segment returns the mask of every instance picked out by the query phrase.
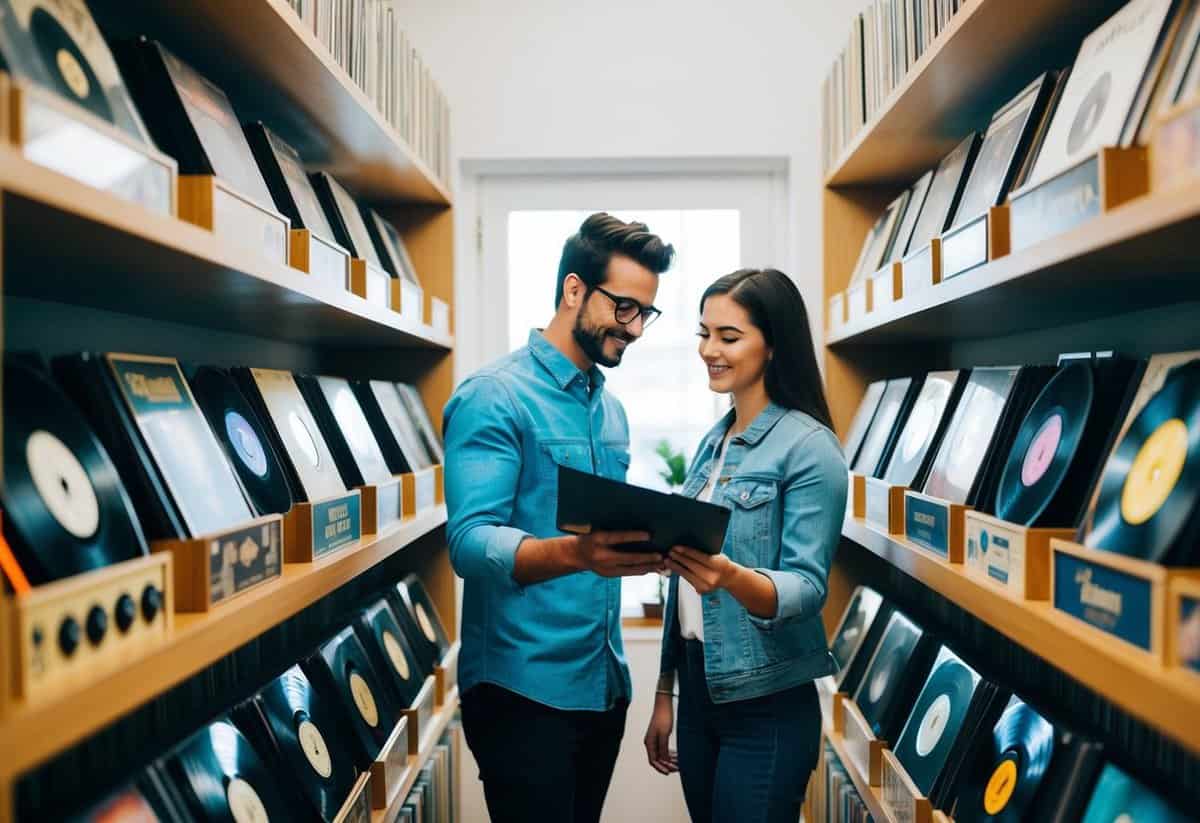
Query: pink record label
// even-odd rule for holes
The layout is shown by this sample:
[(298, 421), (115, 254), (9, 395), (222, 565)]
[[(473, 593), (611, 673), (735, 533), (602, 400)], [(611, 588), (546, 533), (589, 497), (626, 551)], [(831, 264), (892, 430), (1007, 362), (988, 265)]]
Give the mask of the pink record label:
[(1043, 422), (1033, 439), (1027, 451), (1023, 462), (1021, 478), (1024, 486), (1029, 487), (1034, 485), (1042, 479), (1053, 460), (1061, 440), (1063, 429), (1063, 421), (1060, 414), (1053, 414)]

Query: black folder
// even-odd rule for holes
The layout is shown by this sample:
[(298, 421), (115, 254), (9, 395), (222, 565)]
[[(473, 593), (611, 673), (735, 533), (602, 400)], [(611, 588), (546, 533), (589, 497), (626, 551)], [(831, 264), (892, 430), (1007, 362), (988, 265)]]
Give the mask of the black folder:
[(726, 508), (679, 495), (659, 492), (565, 467), (560, 465), (558, 471), (557, 525), (560, 530), (580, 534), (596, 531), (647, 531), (651, 536), (647, 543), (627, 543), (613, 548), (631, 552), (655, 551), (665, 554), (675, 545), (688, 546), (712, 555), (720, 554), (731, 513)]

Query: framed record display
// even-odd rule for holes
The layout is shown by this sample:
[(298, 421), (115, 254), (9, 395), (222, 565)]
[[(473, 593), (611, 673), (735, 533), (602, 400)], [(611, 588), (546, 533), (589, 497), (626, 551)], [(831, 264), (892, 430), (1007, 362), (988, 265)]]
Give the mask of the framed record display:
[(862, 446), (852, 468), (856, 472), (870, 476), (877, 476), (885, 466), (897, 433), (903, 425), (910, 405), (914, 382), (913, 378), (901, 378), (888, 381), (879, 405)]
[(847, 432), (843, 445), (844, 456), (848, 465), (853, 465), (875, 415), (886, 386), (886, 381), (875, 381), (868, 386)]
[(1187, 823), (1194, 818), (1174, 808), (1165, 800), (1149, 788), (1114, 765), (1108, 763), (1101, 771), (1083, 816), (1081, 823), (1123, 823), (1127, 821), (1151, 821), (1155, 823)]
[(404, 383), (395, 383), (401, 399), (411, 418), (416, 423), (421, 442), (430, 456), (435, 462), (440, 464), (444, 462), (444, 449), (441, 441), (426, 410), (424, 402), (418, 391), (414, 386)]
[(150, 137), (129, 94), (111, 53), (84, 0), (0, 0), (0, 53), (6, 70), (49, 89), (121, 129), (139, 142), (150, 145)]
[(363, 206), (362, 211), (363, 217), (379, 257), (386, 271), (394, 276), (399, 277), (416, 285), (420, 285), (415, 266), (412, 261), (402, 237), (393, 224), (373, 209)]
[(157, 42), (142, 38), (119, 49), (128, 77), (156, 144), (176, 159), (181, 174), (215, 175), (244, 196), (265, 207), (271, 207), (273, 200), (237, 117), (225, 93)]
[(345, 378), (298, 376), (296, 380), (332, 452), (346, 488), (387, 482), (393, 477), (350, 383)]
[(952, 223), (964, 185), (970, 173), (980, 141), (978, 133), (971, 133), (954, 148), (939, 164), (934, 174), (908, 244), (908, 253), (912, 253), (928, 245), (933, 238), (939, 237)]
[(1018, 367), (986, 367), (973, 369), (937, 451), (923, 488), (925, 494), (955, 503), (965, 504), (989, 449), (1019, 372)]
[(432, 671), (424, 666), (408, 640), (408, 633), (403, 629), (387, 599), (382, 598), (361, 612), (359, 626), (364, 646), (382, 678), (390, 687), (398, 707), (405, 708), (412, 705), (425, 681)]
[(903, 258), (911, 251), (917, 251), (910, 244), (914, 229), (928, 193), (935, 171), (929, 170), (909, 189), (909, 196), (902, 216), (898, 224), (890, 258), (896, 260)]
[(326, 241), (334, 243), (334, 232), (327, 219), (297, 151), (260, 121), (244, 126), (245, 135), (277, 209), (290, 220), (292, 229), (306, 229)]
[(1144, 84), (1156, 82), (1152, 66), (1172, 5), (1172, 0), (1131, 0), (1083, 41), (1030, 175), (1031, 182), (1040, 182), (1068, 168), (1104, 147), (1129, 145), (1143, 113), (1135, 106)]
[(946, 371), (927, 374), (892, 452), (884, 478), (889, 484), (910, 487), (922, 479), (932, 449), (936, 448), (940, 436), (945, 429), (946, 421), (962, 388), (959, 371)]
[(1020, 823), (1035, 807), (1035, 799), (1047, 776), (1057, 745), (1055, 728), (1048, 721), (1015, 695), (1010, 700), (999, 720), (989, 732), (981, 735), (969, 758), (955, 810), (955, 820), (959, 823)]
[(891, 251), (894, 241), (897, 224), (906, 207), (910, 194), (906, 191), (888, 205), (884, 212), (876, 221), (870, 230), (864, 243), (850, 281), (851, 285), (861, 282), (875, 273), (891, 258)]
[(350, 195), (332, 176), (325, 172), (319, 172), (310, 176), (311, 181), (334, 233), (334, 240), (351, 252), (353, 256), (363, 259), (378, 268), (386, 271), (373, 243), (368, 229), (364, 221), (358, 205)]
[(10, 360), (5, 362), (3, 374), (4, 425), (3, 518), (4, 533), (15, 556), (16, 564), (30, 584), (34, 586), (147, 554), (148, 550), (131, 501), (109, 456), (76, 407), (43, 372)]

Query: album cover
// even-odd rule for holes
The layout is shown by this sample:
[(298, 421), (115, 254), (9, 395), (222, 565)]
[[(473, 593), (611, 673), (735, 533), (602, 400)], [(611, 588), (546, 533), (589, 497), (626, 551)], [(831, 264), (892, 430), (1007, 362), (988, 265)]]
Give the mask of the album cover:
[(838, 668), (835, 678), (838, 690), (853, 695), (887, 625), (892, 609), (876, 591), (864, 586), (858, 586), (855, 591), (833, 637), (830, 648)]
[(971, 133), (954, 148), (939, 164), (931, 181), (928, 192), (909, 241), (908, 253), (913, 253), (928, 245), (932, 239), (940, 236), (952, 224), (964, 185), (970, 173), (981, 140), (977, 133)]
[(889, 484), (907, 487), (919, 487), (923, 481), (931, 456), (944, 432), (969, 372), (954, 370), (927, 374), (920, 391), (909, 413), (890, 457), (884, 477)]
[(361, 211), (372, 241), (385, 270), (392, 275), (406, 280), (416, 285), (420, 285), (415, 268), (403, 239), (393, 224), (373, 209), (363, 205)]
[(876, 477), (881, 475), (917, 394), (920, 390), (923, 378), (900, 378), (888, 381), (866, 437), (852, 468), (855, 472)]
[(909, 190), (909, 197), (902, 217), (899, 221), (890, 257), (893, 261), (901, 259), (911, 251), (918, 251), (910, 245), (916, 223), (922, 209), (934, 176), (934, 169), (923, 174)]
[(370, 381), (358, 381), (352, 384), (356, 395), (387, 461), (389, 470), (394, 474), (401, 474), (424, 470), (432, 466), (433, 460), (424, 447), (395, 385), (387, 381), (374, 380)]
[(1173, 0), (1131, 0), (1083, 41), (1030, 177), (1032, 182), (1040, 182), (1066, 169), (1106, 146), (1127, 146), (1142, 116), (1135, 106), (1142, 85), (1155, 81), (1151, 69), (1155, 52), (1167, 22)]
[(254, 122), (243, 127), (246, 137), (278, 211), (288, 218), (293, 229), (305, 229), (328, 243), (334, 243), (334, 232), (327, 219), (297, 151), (261, 122)]
[(418, 630), (414, 622), (410, 629), (406, 629), (397, 618), (391, 605), (386, 598), (381, 598), (360, 613), (356, 626), (365, 649), (374, 666), (391, 693), (396, 705), (402, 709), (411, 706), (432, 669), (426, 668), (422, 659), (414, 649), (409, 639), (412, 630)]
[(1196, 59), (1198, 46), (1200, 48), (1200, 10), (1194, 3), (1188, 12), (1189, 17), (1178, 39), (1178, 61), (1171, 71), (1168, 88), (1170, 92), (1164, 96), (1162, 107), (1163, 112), (1175, 105), (1181, 105), (1194, 99), (1200, 89), (1200, 60)]
[(983, 139), (965, 187), (956, 213), (955, 224), (960, 225), (984, 215), (992, 207), (1005, 202), (1022, 161), (1032, 142), (1047, 102), (1054, 87), (1054, 77), (1048, 73), (1040, 76), (993, 116)]
[(118, 48), (127, 78), (155, 142), (177, 161), (180, 174), (215, 175), (239, 193), (260, 205), (273, 210), (273, 200), (253, 155), (237, 116), (224, 92), (156, 41), (141, 38)]
[(1140, 120), (1131, 122), (1128, 134), (1133, 131), (1133, 144), (1143, 146), (1149, 143), (1154, 131), (1158, 117), (1172, 106), (1186, 73), (1190, 59), (1200, 33), (1200, 21), (1197, 17), (1197, 5), (1191, 0), (1175, 0), (1171, 13), (1156, 45), (1148, 73), (1150, 81), (1144, 83), (1135, 102), (1134, 111), (1139, 113)]
[(295, 501), (318, 501), (346, 493), (346, 489), (328, 446), (291, 373), (277, 370), (250, 368), (236, 368), (233, 374), (246, 396), (257, 409), (260, 417), (266, 423), (277, 453), (281, 458)]
[(891, 258), (890, 254), (894, 241), (897, 223), (907, 204), (910, 194), (906, 191), (888, 205), (884, 212), (876, 221), (868, 233), (849, 282), (852, 286), (872, 276)]
[(418, 391), (414, 386), (404, 383), (395, 383), (396, 388), (400, 394), (404, 406), (408, 412), (410, 420), (415, 421), (421, 442), (429, 456), (438, 464), (444, 463), (444, 449), (440, 437), (436, 431), (426, 409), (423, 399)]
[(1088, 804), (1081, 823), (1124, 823), (1128, 821), (1147, 821), (1151, 823), (1187, 823), (1195, 819), (1170, 805), (1164, 798), (1124, 771), (1110, 763), (1103, 767)]
[(114, 791), (107, 792), (102, 799), (85, 805), (81, 808), (67, 815), (65, 823), (174, 823), (191, 820), (181, 797), (157, 763), (153, 763), (142, 770), (137, 777)]
[(923, 488), (925, 494), (955, 503), (965, 504), (970, 495), (980, 468), (987, 454), (1019, 371), (1018, 367), (986, 367), (973, 369), (937, 451)]
[(357, 204), (347, 191), (327, 172), (319, 172), (310, 176), (311, 182), (334, 233), (334, 239), (355, 257), (363, 259), (377, 268), (384, 270), (383, 266)]
[(151, 145), (150, 138), (128, 92), (112, 55), (84, 0), (0, 0), (0, 57), (6, 70), (50, 90), (119, 128), (141, 143)]
[(888, 617), (884, 631), (853, 694), (857, 706), (877, 738), (891, 741), (896, 739), (907, 717), (907, 713), (929, 672), (938, 648), (936, 642), (919, 626), (898, 610)]
[(297, 376), (296, 381), (332, 453), (342, 479), (347, 488), (355, 488), (367, 484), (377, 484), (390, 481), (393, 477), (367, 420), (349, 382), (345, 378), (327, 377)]
[(847, 465), (854, 465), (862, 444), (878, 408), (886, 386), (887, 381), (876, 381), (868, 385), (843, 442), (843, 452)]
[(5, 358), (3, 371), (4, 467), (0, 498), (4, 509), (3, 528), (17, 566), (31, 585), (35, 586), (148, 554), (148, 549), (131, 500), (111, 459), (79, 410), (45, 372), (9, 358)]

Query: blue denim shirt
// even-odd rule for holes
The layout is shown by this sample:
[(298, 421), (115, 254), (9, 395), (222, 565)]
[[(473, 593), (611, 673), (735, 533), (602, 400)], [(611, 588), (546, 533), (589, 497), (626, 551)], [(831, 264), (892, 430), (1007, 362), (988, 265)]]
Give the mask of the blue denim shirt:
[[(733, 511), (722, 551), (736, 562), (770, 577), (777, 592), (777, 613), (767, 620), (753, 616), (725, 590), (702, 596), (706, 680), (712, 700), (719, 703), (764, 696), (835, 672), (821, 619), (834, 552), (839, 543), (847, 493), (847, 469), (840, 445), (833, 433), (806, 414), (769, 404), (742, 433), (730, 438), (724, 465), (711, 499)], [(703, 438), (681, 493), (693, 497), (704, 488), (712, 468), (713, 456), (734, 418), (731, 411)], [(665, 614), (661, 672), (675, 671), (679, 659), (681, 642), (677, 608), (678, 578), (672, 577)]]
[(603, 710), (632, 694), (620, 628), (620, 581), (583, 572), (524, 587), (513, 579), (514, 557), (522, 539), (560, 536), (556, 526), (557, 472), (559, 463), (623, 481), (630, 461), (627, 419), (619, 402), (603, 389), (604, 377), (594, 366), (587, 375), (534, 330), (527, 345), (471, 376), (456, 391), (445, 408), (445, 491), (449, 514), (448, 529), (450, 560), (464, 582), (459, 683), (464, 692), (480, 682), (492, 683), (551, 707), (567, 710)]

